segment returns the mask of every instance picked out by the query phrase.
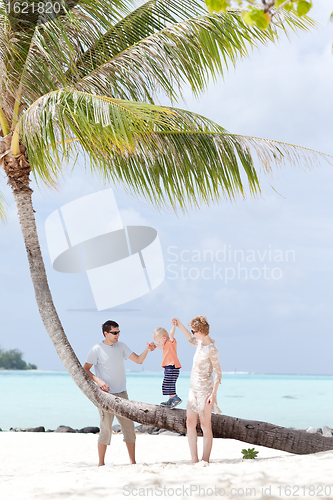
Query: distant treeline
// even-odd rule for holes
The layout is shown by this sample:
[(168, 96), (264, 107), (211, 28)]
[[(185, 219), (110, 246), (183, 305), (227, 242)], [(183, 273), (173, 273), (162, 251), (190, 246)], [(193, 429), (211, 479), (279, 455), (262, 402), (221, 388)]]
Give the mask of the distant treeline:
[(17, 349), (14, 349), (6, 351), (0, 349), (0, 369), (17, 370), (30, 370), (37, 369), (37, 366), (33, 364), (28, 364), (22, 359), (23, 353)]

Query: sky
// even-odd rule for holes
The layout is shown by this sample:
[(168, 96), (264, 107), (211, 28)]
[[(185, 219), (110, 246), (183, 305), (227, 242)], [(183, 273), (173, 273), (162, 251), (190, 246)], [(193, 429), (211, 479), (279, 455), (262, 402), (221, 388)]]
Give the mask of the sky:
[[(273, 172), (272, 178), (260, 172), (262, 196), (255, 200), (250, 197), (190, 211), (186, 214), (160, 213), (141, 200), (128, 196), (121, 186), (106, 186), (86, 172), (80, 164), (60, 182), (58, 190), (48, 190), (33, 184), (33, 200), (41, 246), (51, 290), (57, 310), (69, 340), (82, 363), (91, 347), (102, 340), (101, 324), (109, 318), (120, 323), (120, 339), (138, 354), (142, 352), (157, 326), (170, 327), (170, 319), (177, 316), (185, 325), (196, 315), (205, 315), (211, 326), (211, 335), (219, 348), (222, 370), (226, 372), (241, 371), (261, 373), (333, 374), (332, 353), (333, 346), (332, 327), (333, 322), (332, 249), (333, 167), (322, 161), (319, 167), (309, 171), (289, 165)], [(210, 83), (206, 92), (197, 100), (185, 89), (185, 101), (176, 105), (208, 117), (233, 133), (273, 139), (309, 148), (333, 155), (332, 131), (333, 101), (332, 93), (333, 73), (333, 25), (328, 22), (333, 3), (326, 0), (315, 0), (311, 16), (321, 24), (310, 33), (290, 34), (290, 41), (283, 36), (278, 45), (269, 44), (256, 50), (215, 83)], [(65, 204), (109, 187), (113, 190), (124, 225), (145, 225), (156, 229), (161, 243), (165, 267), (165, 279), (159, 286), (146, 295), (114, 308), (97, 311), (86, 274), (64, 274), (53, 270), (46, 241), (45, 221), (50, 214)], [(44, 370), (64, 370), (40, 319), (29, 274), (29, 269), (12, 195), (1, 176), (1, 189), (7, 199), (7, 222), (0, 224), (0, 346), (4, 349), (21, 349), (24, 359)], [(191, 370), (193, 351), (178, 329), (178, 351), (183, 370)], [(126, 360), (126, 368), (131, 370), (160, 371), (161, 351), (150, 352), (142, 368)]]

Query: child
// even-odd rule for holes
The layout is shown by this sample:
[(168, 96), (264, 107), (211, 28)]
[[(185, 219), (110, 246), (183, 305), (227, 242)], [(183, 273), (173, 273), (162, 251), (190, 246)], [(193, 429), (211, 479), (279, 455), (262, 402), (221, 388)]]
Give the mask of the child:
[[(187, 329), (178, 319), (172, 319), (172, 325), (178, 326), (190, 343), (192, 345), (197, 347), (193, 362), (189, 395), (187, 403), (187, 434), (192, 463), (198, 463), (197, 440), (197, 433), (196, 429), (198, 418), (200, 416), (200, 423), (203, 433), (203, 450), (202, 461), (209, 462), (213, 439), (211, 424), (211, 413), (222, 413), (217, 405), (216, 396), (217, 390), (222, 378), (218, 351), (215, 345), (215, 341), (210, 338), (209, 333), (209, 325), (205, 317), (199, 316), (190, 321), (191, 334)], [(214, 370), (215, 375), (214, 380), (212, 374)]]
[(176, 393), (176, 384), (181, 366), (177, 356), (177, 342), (174, 338), (175, 330), (176, 327), (173, 325), (170, 331), (170, 336), (164, 328), (159, 327), (154, 330), (153, 335), (153, 339), (158, 342), (157, 347), (163, 350), (163, 360), (161, 365), (164, 369), (164, 377), (162, 385), (162, 389), (163, 395), (169, 395), (169, 400), (160, 404), (170, 408), (174, 408), (182, 402), (182, 401)]

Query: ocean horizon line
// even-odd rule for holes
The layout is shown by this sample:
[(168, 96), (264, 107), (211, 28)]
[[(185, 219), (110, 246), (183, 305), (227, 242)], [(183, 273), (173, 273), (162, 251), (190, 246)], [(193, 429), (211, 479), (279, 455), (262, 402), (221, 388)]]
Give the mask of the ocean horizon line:
[[(333, 373), (322, 374), (314, 373), (298, 373), (276, 372), (266, 372), (244, 371), (222, 371), (222, 375), (254, 375), (277, 376), (304, 376), (329, 377), (333, 377)], [(27, 370), (19, 370), (1, 369), (0, 367), (0, 373), (20, 373), (24, 374), (31, 373), (51, 373), (62, 374), (70, 376), (66, 370), (49, 370), (45, 369)], [(156, 371), (136, 370), (125, 370), (126, 374), (150, 375), (158, 375), (163, 374), (163, 370)], [(190, 375), (191, 371), (182, 370), (182, 374)]]

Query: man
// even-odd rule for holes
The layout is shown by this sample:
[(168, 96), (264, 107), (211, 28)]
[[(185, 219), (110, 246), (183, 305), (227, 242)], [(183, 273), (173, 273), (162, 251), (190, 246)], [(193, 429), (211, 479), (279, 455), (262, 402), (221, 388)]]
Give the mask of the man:
[[(111, 394), (128, 399), (126, 388), (126, 380), (124, 360), (129, 359), (138, 364), (142, 364), (146, 357), (149, 350), (154, 350), (153, 345), (148, 344), (145, 350), (139, 356), (135, 353), (125, 344), (119, 341), (119, 336), (120, 332), (118, 323), (114, 321), (108, 320), (102, 326), (102, 330), (105, 340), (94, 346), (89, 352), (84, 367), (84, 369), (90, 378), (98, 385), (100, 389)], [(99, 408), (100, 418), (100, 431), (98, 441), (99, 466), (105, 465), (104, 461), (107, 447), (111, 443), (112, 427), (112, 423), (115, 415)], [(118, 420), (121, 426), (123, 435), (123, 439), (126, 444), (131, 464), (135, 464), (135, 442), (136, 438), (134, 430), (134, 425), (133, 421), (126, 418), (118, 416)], [(94, 364), (95, 374), (89, 371)]]

